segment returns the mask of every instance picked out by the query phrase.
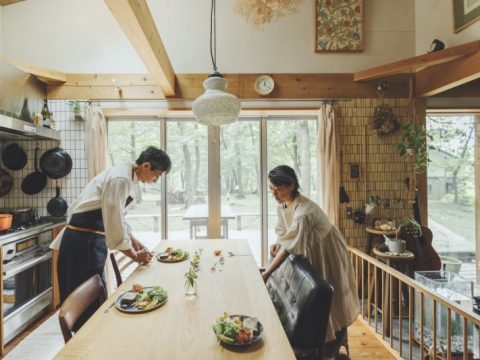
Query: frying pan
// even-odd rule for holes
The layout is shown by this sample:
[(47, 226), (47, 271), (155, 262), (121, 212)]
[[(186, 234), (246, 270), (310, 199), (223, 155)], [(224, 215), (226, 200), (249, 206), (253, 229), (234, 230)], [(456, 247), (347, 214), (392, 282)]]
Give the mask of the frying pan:
[(49, 200), (47, 204), (47, 210), (49, 214), (55, 217), (59, 217), (65, 215), (66, 212), (68, 207), (66, 200), (62, 197), (60, 195), (60, 188), (57, 183), (56, 188), (56, 196)]
[(45, 174), (44, 174), (38, 170), (37, 162), (37, 158), (39, 147), (35, 148), (35, 153), (34, 162), (35, 172), (31, 173), (24, 178), (22, 182), (21, 187), (22, 191), (27, 194), (30, 195), (36, 194), (42, 191), (45, 187), (47, 182), (47, 178)]
[(11, 170), (19, 170), (23, 168), (26, 164), (27, 160), (27, 156), (23, 149), (16, 143), (13, 143), (6, 146), (2, 153), (2, 160), (6, 167)]
[(58, 179), (63, 177), (69, 174), (72, 168), (72, 160), (69, 154), (62, 148), (57, 147), (47, 151), (41, 156), (40, 161), (40, 167), (43, 173), (47, 175), (50, 178), (54, 179)]
[(12, 188), (13, 184), (13, 179), (8, 172), (0, 167), (0, 196), (4, 196), (9, 193)]

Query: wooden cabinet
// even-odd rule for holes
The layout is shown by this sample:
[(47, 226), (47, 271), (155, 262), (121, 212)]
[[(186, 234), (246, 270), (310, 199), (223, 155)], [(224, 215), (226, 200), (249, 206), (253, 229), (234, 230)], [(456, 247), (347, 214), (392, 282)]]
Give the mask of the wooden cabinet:
[[(58, 281), (57, 270), (58, 254), (58, 250), (53, 250), (52, 257), (52, 276), (53, 292), (53, 296), (52, 311), (56, 310), (60, 303), (60, 299)], [(53, 240), (54, 239), (55, 239), (60, 232), (64, 227), (66, 225), (62, 224), (52, 229)]]

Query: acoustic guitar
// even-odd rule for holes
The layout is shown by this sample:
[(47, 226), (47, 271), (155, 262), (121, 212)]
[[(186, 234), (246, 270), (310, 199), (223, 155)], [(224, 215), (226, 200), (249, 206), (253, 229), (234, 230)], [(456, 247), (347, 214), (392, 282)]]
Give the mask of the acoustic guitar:
[(415, 202), (413, 205), (414, 220), (420, 225), (421, 231), (410, 231), (407, 227), (402, 229), (400, 235), (401, 238), (407, 240), (407, 249), (415, 254), (414, 267), (414, 271), (436, 271), (441, 270), (441, 260), (438, 254), (432, 246), (433, 235), (429, 227), (421, 226), (420, 215), (417, 196), (415, 196)]

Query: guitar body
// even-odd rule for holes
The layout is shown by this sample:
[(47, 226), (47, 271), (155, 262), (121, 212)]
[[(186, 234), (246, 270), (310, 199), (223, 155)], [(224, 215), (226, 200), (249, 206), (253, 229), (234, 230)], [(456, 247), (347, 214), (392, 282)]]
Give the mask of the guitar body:
[(435, 271), (441, 269), (441, 259), (432, 246), (432, 231), (428, 228), (423, 226), (421, 227), (422, 233), (422, 240), (417, 236), (407, 231), (401, 230), (399, 236), (402, 239), (406, 240), (407, 244), (407, 250), (411, 252), (415, 255), (414, 264), (414, 271)]
[(428, 227), (422, 226), (421, 228), (425, 244), (420, 246), (420, 256), (419, 260), (415, 259), (415, 271), (434, 271), (441, 270), (441, 260), (438, 254), (433, 247), (432, 244), (433, 235), (431, 231)]
[[(415, 256), (415, 271), (436, 271), (441, 270), (441, 261), (439, 256), (432, 245), (433, 235), (429, 227), (421, 226), (421, 233), (417, 236), (409, 236), (410, 240), (412, 251)], [(415, 202), (413, 206), (414, 220), (420, 224), (421, 224), (420, 215), (417, 196), (415, 196)], [(408, 241), (407, 239), (407, 249), (408, 247)]]

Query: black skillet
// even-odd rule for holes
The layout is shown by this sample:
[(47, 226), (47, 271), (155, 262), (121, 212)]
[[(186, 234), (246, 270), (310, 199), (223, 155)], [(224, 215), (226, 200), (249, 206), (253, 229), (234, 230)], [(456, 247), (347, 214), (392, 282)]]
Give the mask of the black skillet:
[(23, 168), (26, 164), (27, 160), (27, 156), (24, 150), (16, 143), (12, 143), (5, 147), (2, 153), (2, 160), (6, 167), (11, 170), (19, 170)]
[(55, 217), (59, 217), (64, 216), (67, 210), (68, 206), (66, 200), (62, 197), (60, 195), (60, 188), (57, 183), (56, 188), (56, 196), (49, 200), (47, 204), (47, 210), (49, 214)]
[(0, 167), (0, 196), (4, 196), (8, 194), (12, 188), (13, 186), (13, 179), (12, 177), (7, 171)]
[(47, 182), (47, 178), (45, 174), (44, 174), (38, 170), (37, 161), (37, 157), (39, 148), (37, 147), (35, 150), (34, 162), (35, 172), (31, 173), (24, 178), (21, 185), (21, 188), (24, 193), (30, 195), (36, 194), (42, 191), (45, 187)]

